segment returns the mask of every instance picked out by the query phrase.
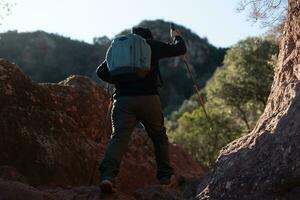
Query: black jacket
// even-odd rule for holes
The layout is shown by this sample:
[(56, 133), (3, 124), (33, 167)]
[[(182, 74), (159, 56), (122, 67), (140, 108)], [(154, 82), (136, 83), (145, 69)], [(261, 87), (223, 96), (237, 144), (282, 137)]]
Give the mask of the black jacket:
[(144, 79), (133, 82), (119, 84), (115, 83), (111, 80), (106, 61), (103, 62), (97, 69), (97, 74), (100, 79), (109, 83), (115, 84), (115, 90), (114, 97), (121, 96), (128, 96), (145, 95), (149, 95), (158, 94), (157, 90), (161, 83), (159, 68), (159, 60), (163, 58), (174, 57), (182, 55), (186, 53), (186, 46), (184, 41), (182, 37), (177, 36), (174, 40), (172, 44), (162, 42), (154, 40), (147, 40), (147, 43), (150, 45), (152, 54), (151, 59), (151, 70)]

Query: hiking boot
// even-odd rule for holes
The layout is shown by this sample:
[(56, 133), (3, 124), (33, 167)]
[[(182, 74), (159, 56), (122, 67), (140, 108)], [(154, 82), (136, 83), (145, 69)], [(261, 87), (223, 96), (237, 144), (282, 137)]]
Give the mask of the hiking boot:
[(102, 182), (101, 180), (100, 187), (102, 192), (105, 193), (114, 193), (116, 192), (116, 188), (114, 183), (112, 181), (108, 180), (103, 180)]
[(172, 177), (165, 177), (160, 179), (159, 181), (161, 186), (171, 187), (175, 187), (177, 185), (177, 181), (175, 175), (170, 176)]

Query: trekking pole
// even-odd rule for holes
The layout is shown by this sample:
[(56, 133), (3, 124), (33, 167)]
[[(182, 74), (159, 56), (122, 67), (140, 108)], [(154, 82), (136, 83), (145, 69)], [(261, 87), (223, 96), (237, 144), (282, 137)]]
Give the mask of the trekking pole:
[(190, 77), (191, 77), (194, 87), (194, 89), (198, 97), (198, 102), (202, 108), (205, 115), (208, 120), (209, 120), (209, 117), (207, 113), (205, 108), (205, 104), (204, 99), (200, 92), (200, 88), (198, 84), (194, 78), (192, 74), (192, 72), (187, 62), (187, 60), (185, 54), (182, 58), (182, 60), (186, 67), (188, 71)]
[[(202, 108), (206, 117), (210, 122), (209, 117), (206, 111), (205, 107), (205, 103), (203, 98), (200, 92), (200, 88), (198, 84), (194, 78), (192, 74), (192, 72), (187, 62), (186, 56), (184, 56), (186, 55), (182, 56), (182, 60), (185, 65), (192, 80), (194, 87), (194, 89), (197, 94), (198, 98), (198, 102)], [(173, 31), (177, 30), (175, 28), (175, 27), (174, 23), (171, 23), (170, 25), (170, 29)]]

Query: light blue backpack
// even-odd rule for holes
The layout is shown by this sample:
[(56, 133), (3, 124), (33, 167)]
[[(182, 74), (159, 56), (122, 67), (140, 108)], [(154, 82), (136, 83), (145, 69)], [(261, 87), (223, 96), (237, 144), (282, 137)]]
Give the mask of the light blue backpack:
[(145, 39), (138, 35), (132, 33), (125, 36), (118, 37), (113, 40), (106, 54), (106, 58), (108, 69), (113, 80), (118, 81), (132, 81), (143, 78), (149, 73), (151, 66), (151, 46), (147, 43)]

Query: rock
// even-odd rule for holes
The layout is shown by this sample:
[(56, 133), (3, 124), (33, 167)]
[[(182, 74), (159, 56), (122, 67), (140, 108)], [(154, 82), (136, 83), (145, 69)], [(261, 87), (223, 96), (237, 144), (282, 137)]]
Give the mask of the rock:
[[(156, 178), (156, 165), (153, 146), (151, 140), (143, 129), (136, 129), (133, 133), (130, 141), (128, 153), (124, 157), (121, 166), (120, 173), (117, 180), (117, 184), (121, 191), (126, 191), (127, 194), (133, 194), (139, 188), (145, 188), (152, 185), (157, 185), (159, 184)], [(194, 177), (198, 177), (199, 179), (203, 176), (204, 172), (200, 166), (185, 152), (178, 146), (170, 145), (170, 156), (171, 164), (174, 169), (176, 177), (179, 179), (186, 179)]]
[(132, 200), (136, 199), (120, 192), (110, 195), (102, 194), (99, 188), (94, 186), (88, 187), (71, 187), (67, 188), (47, 189), (41, 189), (39, 190), (33, 187), (19, 182), (11, 181), (4, 181), (0, 179), (0, 200)]
[[(51, 91), (45, 86), (34, 83), (15, 65), (1, 58), (0, 63), (1, 74), (5, 75), (5, 79), (0, 81), (0, 128), (1, 132), (0, 149), (0, 165), (6, 165), (15, 167), (18, 172), (28, 178), (29, 183), (35, 185), (41, 185), (45, 184), (50, 185), (80, 185), (89, 183), (89, 175), (95, 162), (97, 144), (87, 137), (89, 131), (84, 132), (73, 117), (65, 110), (60, 108), (55, 102), (56, 99), (51, 95)], [(98, 104), (104, 103), (99, 96)], [(80, 101), (79, 97), (76, 101)], [(8, 94), (7, 90), (11, 91)]]
[(18, 182), (10, 181), (6, 181), (0, 180), (0, 200), (58, 200), (53, 196), (44, 192), (42, 192), (32, 187)]
[(121, 192), (118, 192), (114, 194), (102, 194), (100, 189), (98, 187), (94, 186), (89, 186), (91, 187), (83, 187), (67, 188), (63, 189), (63, 188), (56, 189), (52, 189), (44, 190), (44, 192), (46, 192), (52, 195), (58, 200), (134, 200), (134, 198)]
[(199, 183), (199, 179), (195, 177), (193, 178), (192, 178), (181, 177), (177, 178), (177, 186), (170, 187), (164, 186), (155, 185), (153, 186), (148, 186), (148, 187), (136, 190), (134, 197), (139, 200), (155, 200), (159, 199), (166, 200), (193, 200), (196, 195), (197, 186)]
[(283, 37), (281, 43), (281, 49), (279, 59), (279, 64), (275, 70), (275, 76), (268, 102), (264, 112), (251, 133), (236, 140), (231, 143), (221, 151), (215, 167), (209, 179), (199, 193), (198, 199), (204, 200), (217, 200), (221, 199), (236, 200), (241, 199), (245, 200), (262, 199), (266, 200), (285, 199), (300, 199), (299, 191), (300, 181), (300, 88), (299, 76), (300, 48), (296, 46), (300, 40), (300, 0), (290, 0), (288, 19), (285, 25)]
[[(110, 132), (110, 124), (106, 125), (106, 132), (104, 124), (109, 96), (104, 89), (88, 78), (81, 76), (72, 76), (57, 84), (45, 83), (41, 84), (32, 82), (17, 66), (4, 59), (0, 59), (0, 70), (1, 74), (0, 83), (0, 129), (1, 133), (0, 148), (0, 175), (3, 179), (23, 182), (34, 186), (58, 199), (97, 199), (96, 194), (100, 192), (96, 185), (99, 183), (98, 161), (102, 159)], [(126, 154), (122, 162), (120, 173), (117, 180), (117, 187), (120, 192), (111, 198), (118, 199), (131, 199), (137, 189), (147, 189), (149, 196), (152, 190), (146, 187), (158, 184), (156, 177), (156, 167), (152, 143), (143, 129), (136, 129), (132, 135), (129, 146), (129, 150)], [(178, 146), (170, 145), (171, 162), (178, 179), (188, 180), (192, 177), (201, 177), (204, 173), (201, 167), (186, 153)], [(176, 192), (186, 191), (186, 189), (177, 188)], [(29, 190), (35, 193), (35, 189)], [(184, 183), (185, 187), (190, 184)], [(95, 186), (86, 187), (91, 184)], [(162, 192), (168, 194), (167, 190)]]
[[(86, 77), (82, 76), (74, 76), (74, 75), (57, 84), (39, 84), (48, 89), (57, 109), (63, 111), (75, 121), (77, 125), (79, 130), (89, 136), (91, 139), (99, 142), (101, 140), (107, 140), (108, 135), (107, 135), (110, 131), (110, 124), (105, 125), (105, 118), (110, 97), (107, 92), (93, 81)], [(64, 123), (63, 119), (60, 117), (61, 123)], [(104, 133), (105, 126), (108, 132)]]
[(178, 192), (178, 190), (170, 188), (159, 186), (152, 186), (145, 189), (138, 190), (135, 195), (135, 198), (139, 200), (156, 200), (160, 199), (165, 200), (182, 200), (183, 198), (182, 194)]
[(190, 155), (183, 150), (180, 146), (176, 145), (170, 145), (170, 153), (172, 165), (175, 171), (175, 175), (176, 174), (179, 176), (187, 178), (193, 178), (197, 177), (199, 178), (203, 176), (204, 175), (204, 171), (200, 166), (199, 164), (195, 162), (191, 155)]
[(28, 183), (27, 178), (22, 175), (17, 171), (15, 167), (9, 166), (0, 166), (0, 178), (4, 179), (2, 180), (17, 181), (23, 183)]

